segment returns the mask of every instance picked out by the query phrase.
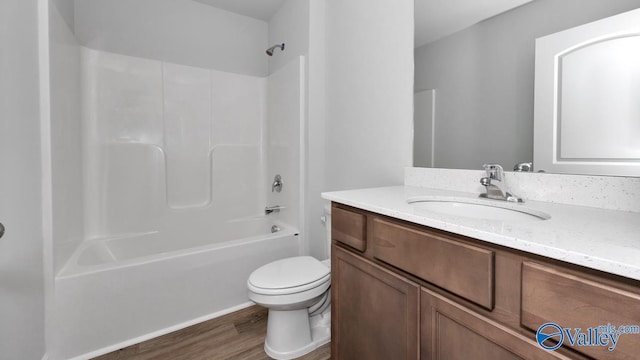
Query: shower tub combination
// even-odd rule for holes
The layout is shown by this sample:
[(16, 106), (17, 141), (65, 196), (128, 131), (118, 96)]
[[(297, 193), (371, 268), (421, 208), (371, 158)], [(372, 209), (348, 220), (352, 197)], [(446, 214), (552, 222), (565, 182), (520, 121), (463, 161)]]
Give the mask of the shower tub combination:
[[(301, 241), (299, 234), (300, 202), (300, 121), (302, 112), (304, 61), (299, 56), (265, 79), (109, 53), (82, 48), (84, 227), (87, 239), (78, 242), (59, 269), (55, 279), (52, 359), (87, 359), (249, 306), (246, 283), (251, 272), (260, 266), (278, 259), (300, 255)], [(276, 173), (282, 175), (284, 190), (280, 193), (270, 193), (271, 180)], [(285, 210), (265, 216), (264, 207), (280, 204)], [(272, 233), (274, 224), (281, 230)]]
[[(269, 232), (273, 222), (265, 217), (235, 222), (222, 232), (212, 228), (205, 238), (198, 235), (186, 237), (180, 234), (154, 233), (85, 242), (75, 253), (56, 279), (57, 315), (65, 324), (55, 332), (61, 345), (54, 359), (85, 358), (111, 351), (252, 305), (247, 298), (246, 280), (257, 264), (264, 264), (281, 258), (299, 255), (299, 237), (296, 229), (278, 223), (281, 230), (275, 233)], [(177, 249), (176, 243), (188, 248)]]

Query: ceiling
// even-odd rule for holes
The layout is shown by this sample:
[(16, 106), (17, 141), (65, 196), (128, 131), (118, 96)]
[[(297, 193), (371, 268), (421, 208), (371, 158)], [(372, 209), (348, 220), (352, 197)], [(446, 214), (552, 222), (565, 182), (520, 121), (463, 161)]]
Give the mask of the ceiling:
[[(442, 38), (473, 25), (481, 21), (534, 0), (415, 0), (415, 48)], [(269, 20), (283, 4), (286, 0), (193, 0), (195, 1), (216, 7), (225, 10), (265, 21)]]

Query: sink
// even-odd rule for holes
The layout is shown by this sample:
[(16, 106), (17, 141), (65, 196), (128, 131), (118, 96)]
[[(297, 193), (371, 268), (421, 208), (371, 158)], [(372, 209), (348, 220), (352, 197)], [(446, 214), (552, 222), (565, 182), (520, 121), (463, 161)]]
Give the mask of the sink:
[(525, 207), (520, 204), (501, 202), (490, 200), (458, 197), (426, 196), (407, 199), (407, 203), (414, 205), (417, 210), (423, 210), (448, 215), (487, 220), (510, 221), (541, 221), (551, 219), (550, 215), (541, 211)]

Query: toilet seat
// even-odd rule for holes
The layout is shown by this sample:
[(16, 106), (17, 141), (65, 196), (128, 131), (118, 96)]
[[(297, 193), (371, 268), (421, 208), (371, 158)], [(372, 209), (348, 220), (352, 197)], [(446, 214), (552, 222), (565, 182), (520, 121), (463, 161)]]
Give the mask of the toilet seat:
[(307, 291), (323, 285), (330, 281), (330, 269), (314, 258), (309, 256), (300, 256), (291, 258), (281, 259), (265, 265), (255, 270), (250, 276), (247, 282), (249, 290), (257, 294), (266, 295), (279, 295), (292, 294)]

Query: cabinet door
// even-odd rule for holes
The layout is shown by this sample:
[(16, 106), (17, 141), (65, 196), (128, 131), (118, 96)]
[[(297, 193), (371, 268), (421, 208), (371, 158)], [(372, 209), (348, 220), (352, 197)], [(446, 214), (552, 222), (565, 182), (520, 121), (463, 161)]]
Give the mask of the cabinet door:
[[(640, 335), (632, 333), (620, 334), (612, 350), (608, 349), (611, 345), (607, 336), (609, 332), (600, 333), (601, 326), (609, 324), (615, 326), (640, 324), (640, 293), (636, 288), (633, 292), (584, 276), (568, 272), (564, 269), (530, 261), (524, 261), (522, 268), (522, 325), (534, 332), (542, 324), (552, 322), (570, 330), (574, 335), (578, 332), (588, 335), (589, 341), (596, 341), (596, 337), (591, 338), (592, 334), (597, 334), (597, 339), (604, 342), (609, 346), (572, 346), (573, 350), (600, 360), (640, 359)], [(565, 334), (564, 347), (571, 347), (569, 339)]]
[(421, 359), (459, 360), (478, 359), (505, 360), (518, 359), (570, 359), (566, 355), (558, 352), (548, 352), (538, 347), (533, 335), (528, 338), (496, 322), (481, 316), (442, 296), (423, 288), (421, 294)]
[(332, 249), (332, 360), (361, 359), (374, 360), (403, 359), (419, 359), (419, 286), (396, 275), (372, 262), (334, 245)]

